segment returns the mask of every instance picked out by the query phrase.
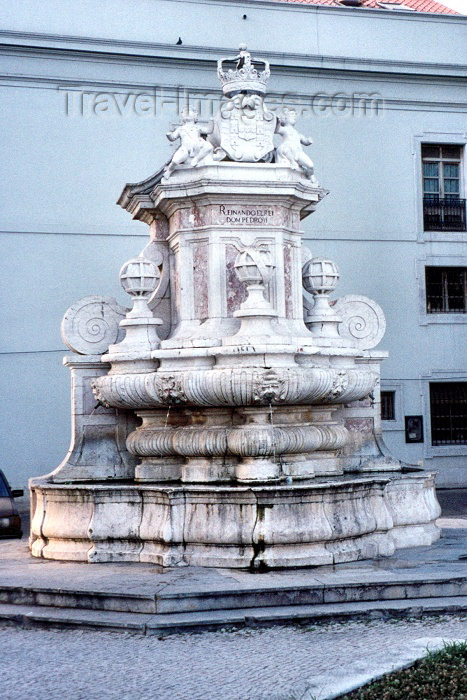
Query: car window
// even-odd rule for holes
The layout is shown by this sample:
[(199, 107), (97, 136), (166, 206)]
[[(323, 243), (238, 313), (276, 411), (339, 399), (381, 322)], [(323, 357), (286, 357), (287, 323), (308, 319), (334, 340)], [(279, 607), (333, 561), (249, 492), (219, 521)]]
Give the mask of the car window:
[(10, 496), (5, 482), (1, 474), (0, 477), (0, 498), (9, 498)]

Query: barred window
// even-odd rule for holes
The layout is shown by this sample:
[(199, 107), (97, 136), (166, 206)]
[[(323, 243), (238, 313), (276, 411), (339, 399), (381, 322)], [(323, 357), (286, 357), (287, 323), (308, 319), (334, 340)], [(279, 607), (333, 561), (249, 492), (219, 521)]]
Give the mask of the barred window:
[(395, 420), (395, 391), (381, 391), (381, 420)]
[(430, 386), (430, 405), (432, 445), (446, 445), (467, 444), (467, 382), (432, 382)]
[(438, 266), (430, 267), (425, 267), (426, 289), (426, 305), (427, 313), (465, 313), (467, 305), (466, 301), (467, 297), (467, 268), (463, 267), (442, 267)]

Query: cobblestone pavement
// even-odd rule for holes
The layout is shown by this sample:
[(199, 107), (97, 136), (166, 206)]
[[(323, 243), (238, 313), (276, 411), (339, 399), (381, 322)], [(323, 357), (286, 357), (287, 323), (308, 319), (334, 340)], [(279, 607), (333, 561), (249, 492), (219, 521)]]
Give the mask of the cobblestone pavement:
[(106, 632), (0, 628), (0, 700), (63, 700), (127, 700), (312, 700), (313, 679), (322, 675), (330, 677), (357, 674), (364, 669), (377, 669), (390, 650), (423, 637), (467, 638), (467, 617), (438, 616), (420, 620), (351, 622), (301, 627), (292, 626), (250, 630), (209, 632), (201, 634), (181, 634), (161, 639)]

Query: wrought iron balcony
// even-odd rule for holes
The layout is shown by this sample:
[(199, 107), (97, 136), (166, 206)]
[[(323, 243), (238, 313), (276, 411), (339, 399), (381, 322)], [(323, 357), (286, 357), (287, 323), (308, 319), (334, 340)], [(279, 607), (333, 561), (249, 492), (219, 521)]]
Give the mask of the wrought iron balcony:
[(424, 226), (424, 231), (466, 231), (466, 199), (460, 198), (441, 198), (437, 196), (424, 196), (423, 202)]

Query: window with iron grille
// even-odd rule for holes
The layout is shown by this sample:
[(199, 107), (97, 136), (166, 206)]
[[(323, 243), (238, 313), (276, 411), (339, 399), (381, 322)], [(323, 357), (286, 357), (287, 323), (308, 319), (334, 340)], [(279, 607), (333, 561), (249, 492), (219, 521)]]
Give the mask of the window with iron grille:
[(466, 231), (466, 199), (461, 197), (462, 189), (461, 177), (462, 173), (462, 147), (457, 145), (450, 145), (422, 144), (423, 199), (424, 219), (424, 230), (429, 231)]
[(381, 420), (395, 420), (395, 391), (381, 391)]
[(430, 386), (430, 404), (432, 445), (460, 445), (467, 444), (467, 382), (432, 382)]
[(426, 266), (425, 271), (426, 295), (426, 309), (428, 314), (433, 313), (466, 313), (467, 301), (467, 268), (463, 267), (454, 267)]

